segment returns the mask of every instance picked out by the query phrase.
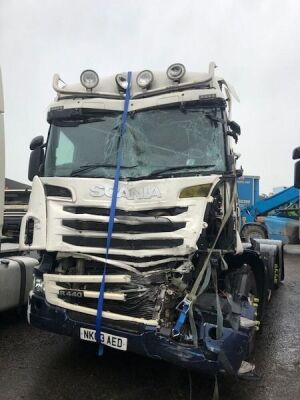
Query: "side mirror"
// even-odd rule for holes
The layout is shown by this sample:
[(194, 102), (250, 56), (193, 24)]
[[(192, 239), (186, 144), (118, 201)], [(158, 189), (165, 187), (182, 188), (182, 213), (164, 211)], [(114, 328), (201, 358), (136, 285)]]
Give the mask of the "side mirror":
[(243, 168), (241, 167), (239, 167), (241, 168), (236, 170), (236, 174), (237, 178), (242, 177), (244, 172)]
[(238, 141), (238, 135), (242, 134), (241, 133), (241, 129), (239, 125), (234, 121), (228, 121), (228, 127), (231, 129), (227, 131), (227, 135), (228, 135), (234, 138), (236, 144)]
[(44, 150), (43, 148), (44, 140), (43, 136), (37, 136), (31, 141), (30, 146), (31, 151), (28, 170), (28, 178), (31, 182), (33, 180), (34, 176), (39, 175), (41, 165), (43, 164), (44, 160)]
[(294, 186), (298, 189), (300, 189), (300, 160), (295, 163), (294, 176)]
[[(295, 163), (294, 176), (294, 186), (299, 189), (300, 189), (300, 161), (298, 161)], [(295, 160), (299, 160), (300, 158), (300, 145), (299, 147), (295, 148), (293, 152), (292, 158)]]
[(30, 144), (30, 150), (34, 150), (39, 147), (41, 147), (44, 143), (44, 137), (42, 136), (38, 136), (34, 138), (33, 138)]
[(238, 135), (242, 134), (241, 133), (241, 129), (239, 124), (234, 121), (230, 121), (229, 120), (228, 125), (233, 133), (234, 133)]
[(294, 159), (292, 160), (296, 160), (300, 159), (300, 146), (296, 148), (295, 148), (293, 152), (292, 158)]

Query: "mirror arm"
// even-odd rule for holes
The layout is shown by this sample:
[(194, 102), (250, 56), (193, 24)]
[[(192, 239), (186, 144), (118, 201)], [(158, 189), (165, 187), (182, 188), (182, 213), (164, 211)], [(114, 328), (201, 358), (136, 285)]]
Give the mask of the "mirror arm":
[(227, 131), (227, 135), (233, 137), (233, 138), (235, 141), (236, 144), (238, 141), (238, 134), (235, 132), (231, 131)]

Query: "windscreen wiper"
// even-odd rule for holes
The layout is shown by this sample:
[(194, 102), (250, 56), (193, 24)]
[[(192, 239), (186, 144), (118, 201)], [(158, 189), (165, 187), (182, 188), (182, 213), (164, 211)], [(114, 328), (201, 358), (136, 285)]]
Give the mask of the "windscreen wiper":
[[(95, 163), (91, 164), (86, 164), (82, 165), (78, 168), (74, 170), (70, 173), (70, 176), (78, 176), (79, 173), (83, 172), (88, 171), (102, 167), (107, 168), (116, 168), (116, 164), (106, 164)], [(125, 169), (134, 168), (138, 165), (133, 165), (135, 166), (122, 166), (121, 169)]]
[(203, 169), (215, 167), (215, 164), (207, 164), (203, 165), (186, 165), (170, 167), (162, 169), (155, 170), (153, 171), (148, 175), (146, 177), (156, 176), (167, 172), (174, 172), (186, 169), (190, 170), (193, 169), (203, 168)]

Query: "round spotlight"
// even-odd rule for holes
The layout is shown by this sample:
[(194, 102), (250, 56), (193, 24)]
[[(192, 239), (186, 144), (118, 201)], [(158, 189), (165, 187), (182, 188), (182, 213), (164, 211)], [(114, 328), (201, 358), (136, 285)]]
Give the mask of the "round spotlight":
[(184, 65), (179, 63), (175, 63), (177, 64), (172, 64), (167, 70), (167, 75), (169, 79), (174, 81), (178, 81), (184, 76), (186, 71)]
[(121, 73), (116, 75), (115, 80), (120, 90), (125, 91), (126, 91), (127, 87), (128, 87), (127, 74), (125, 73)]
[(153, 73), (149, 70), (143, 70), (145, 71), (141, 71), (137, 76), (136, 81), (138, 86), (143, 89), (146, 89), (150, 87), (153, 80)]
[(99, 81), (99, 77), (97, 73), (95, 71), (91, 70), (86, 70), (82, 72), (80, 76), (80, 81), (83, 86), (87, 89), (92, 89), (96, 87), (98, 85)]

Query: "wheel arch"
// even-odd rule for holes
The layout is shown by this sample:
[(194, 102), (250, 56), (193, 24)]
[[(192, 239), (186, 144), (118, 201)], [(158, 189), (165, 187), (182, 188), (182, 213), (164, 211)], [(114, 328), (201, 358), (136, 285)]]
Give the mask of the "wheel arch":
[(242, 265), (247, 264), (250, 266), (254, 274), (259, 294), (260, 302), (258, 306), (258, 315), (260, 320), (263, 320), (265, 308), (267, 303), (267, 286), (268, 272), (265, 264), (262, 258), (258, 252), (254, 250), (250, 249), (245, 249), (242, 254), (227, 254), (225, 258), (229, 266), (235, 268), (240, 268)]

